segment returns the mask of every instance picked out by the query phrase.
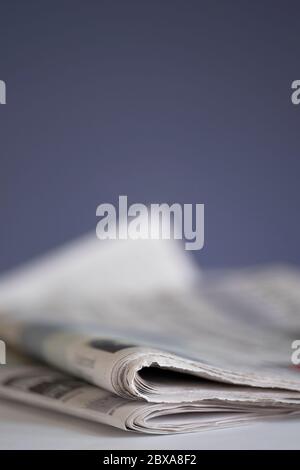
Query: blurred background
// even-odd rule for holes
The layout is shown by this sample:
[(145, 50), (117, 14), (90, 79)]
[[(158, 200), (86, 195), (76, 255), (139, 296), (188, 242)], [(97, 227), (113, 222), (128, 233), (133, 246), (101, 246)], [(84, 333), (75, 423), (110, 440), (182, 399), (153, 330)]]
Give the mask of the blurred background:
[(42, 1), (2, 0), (0, 6), (0, 78), (7, 83), (7, 105), (0, 106), (0, 272), (5, 270), (96, 227), (96, 206), (104, 202), (117, 203), (119, 194), (128, 194), (129, 203), (205, 203), (205, 249), (192, 253), (201, 266), (237, 266), (279, 261), (300, 264), (299, 182), (300, 172), (300, 107), (291, 104), (291, 82), (299, 78), (299, 27), (300, 3), (292, 1), (172, 0), (60, 0)]

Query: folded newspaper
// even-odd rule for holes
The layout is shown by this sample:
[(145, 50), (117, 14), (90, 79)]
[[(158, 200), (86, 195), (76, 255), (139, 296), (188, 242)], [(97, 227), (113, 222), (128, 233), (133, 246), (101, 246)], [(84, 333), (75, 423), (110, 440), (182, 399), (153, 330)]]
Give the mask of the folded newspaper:
[(300, 334), (300, 274), (295, 268), (283, 267), (257, 268), (226, 272), (198, 273), (192, 263), (174, 242), (143, 240), (99, 244), (98, 240), (88, 237), (17, 272), (5, 276), (0, 284), (0, 338), (21, 352), (44, 362), (48, 366), (30, 365), (0, 366), (0, 395), (135, 431), (154, 433), (185, 432), (234, 425), (263, 417), (300, 412), (300, 371), (291, 361), (291, 344)]
[(11, 399), (86, 419), (114, 426), (126, 430), (148, 433), (162, 434), (199, 431), (238, 425), (263, 417), (280, 416), (293, 413), (292, 408), (274, 407), (266, 395), (266, 400), (262, 399), (259, 405), (243, 403), (208, 399), (190, 403), (149, 403), (124, 399), (105, 390), (88, 384), (75, 378), (46, 367), (29, 363), (21, 365), (19, 360), (18, 363), (7, 367), (0, 375), (0, 397)]

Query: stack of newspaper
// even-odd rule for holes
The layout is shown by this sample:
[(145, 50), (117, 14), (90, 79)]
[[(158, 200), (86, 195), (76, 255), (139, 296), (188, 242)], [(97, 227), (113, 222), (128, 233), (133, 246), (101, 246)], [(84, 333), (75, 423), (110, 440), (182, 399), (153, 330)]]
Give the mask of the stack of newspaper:
[(127, 430), (149, 433), (168, 433), (197, 431), (232, 426), (267, 417), (300, 413), (300, 369), (291, 361), (293, 341), (300, 338), (300, 273), (293, 267), (276, 266), (204, 273), (198, 270), (176, 242), (148, 240), (100, 242), (92, 236), (88, 236), (2, 278), (0, 284), (0, 338), (9, 346), (23, 354), (22, 361), (8, 358), (7, 364), (0, 366), (0, 396), (107, 424)]

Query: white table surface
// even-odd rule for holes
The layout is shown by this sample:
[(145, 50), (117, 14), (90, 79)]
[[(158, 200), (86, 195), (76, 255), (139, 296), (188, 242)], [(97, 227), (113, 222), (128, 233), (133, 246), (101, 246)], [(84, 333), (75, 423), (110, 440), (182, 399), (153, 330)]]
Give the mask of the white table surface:
[(300, 449), (300, 416), (281, 419), (271, 419), (254, 423), (244, 426), (230, 429), (179, 435), (155, 436), (140, 435), (119, 430), (108, 426), (102, 425), (52, 412), (0, 399), (0, 449), (153, 449)]

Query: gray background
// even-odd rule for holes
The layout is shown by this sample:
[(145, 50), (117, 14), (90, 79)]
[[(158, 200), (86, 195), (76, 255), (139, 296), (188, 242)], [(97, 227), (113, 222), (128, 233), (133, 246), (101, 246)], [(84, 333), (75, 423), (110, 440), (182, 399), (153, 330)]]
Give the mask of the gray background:
[(290, 99), (292, 81), (300, 78), (299, 62), (300, 2), (286, 1), (143, 0), (135, 1), (70, 0), (32, 1), (0, 0), (0, 78), (7, 83), (7, 104), (0, 107), (0, 270), (4, 270), (86, 231), (96, 229), (96, 205), (105, 202), (117, 203), (118, 194), (127, 194), (130, 202), (206, 203), (206, 247), (195, 256), (203, 266), (233, 266), (274, 261), (300, 263), (299, 241), (300, 107), (293, 106)]

